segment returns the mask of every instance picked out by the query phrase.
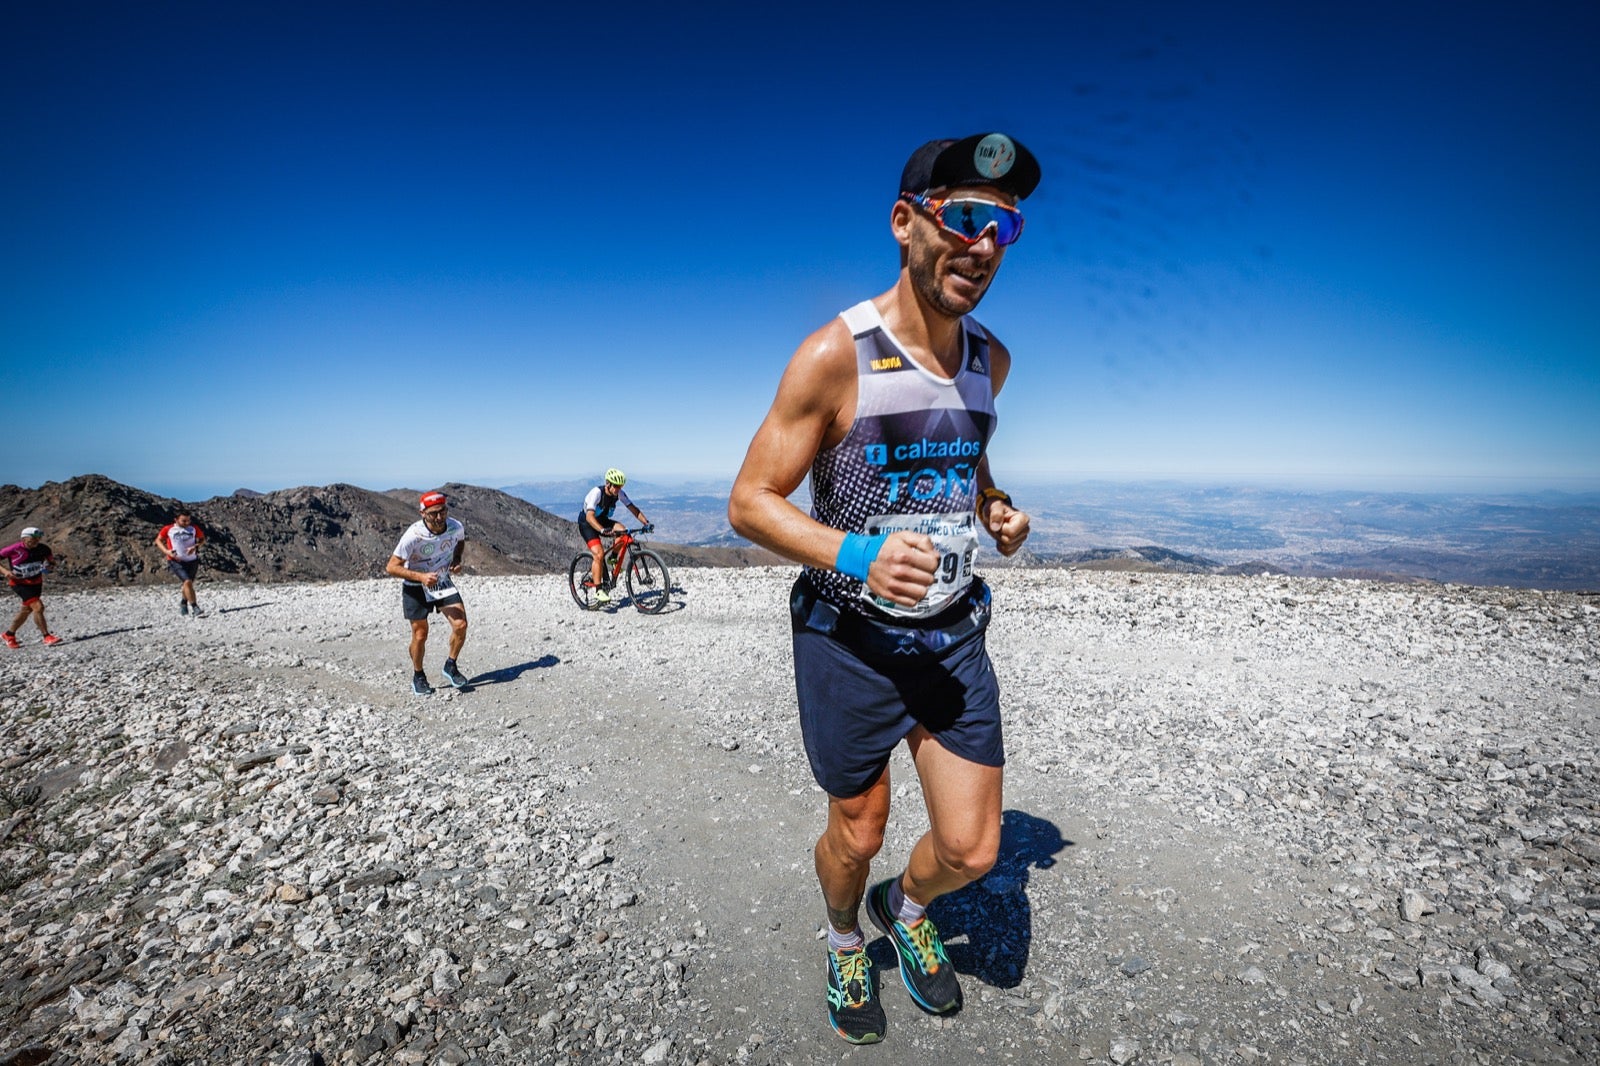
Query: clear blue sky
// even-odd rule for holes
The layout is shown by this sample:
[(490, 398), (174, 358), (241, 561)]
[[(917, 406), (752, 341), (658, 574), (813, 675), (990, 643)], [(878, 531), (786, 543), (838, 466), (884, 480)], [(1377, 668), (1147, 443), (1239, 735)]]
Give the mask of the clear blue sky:
[(87, 472), (188, 496), (345, 481), (376, 487), (565, 476), (619, 465), (641, 479), (732, 475), (797, 342), (843, 307), (891, 285), (898, 261), (886, 222), (904, 157), (924, 139), (1003, 129), (1033, 148), (1044, 167), (1025, 230), (978, 314), (1016, 356), (991, 457), (999, 481), (1031, 475), (1458, 485), (1485, 479), (1536, 487), (1600, 485), (1600, 136), (1599, 6), (1585, 3), (1283, 5), (1112, 2), (950, 10), (900, 5), (73, 3), (11, 4), (0, 40), (0, 338), (9, 379), (0, 480), (30, 486)]

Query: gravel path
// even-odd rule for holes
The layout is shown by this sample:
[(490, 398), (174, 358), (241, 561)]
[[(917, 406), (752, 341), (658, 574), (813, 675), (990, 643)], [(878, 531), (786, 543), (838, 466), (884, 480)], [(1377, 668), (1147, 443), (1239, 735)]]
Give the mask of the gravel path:
[[(123, 590), (48, 597), (53, 626), (70, 642), (0, 655), (0, 1063), (678, 1063), (911, 1062), (1124, 1063), (1589, 1062), (1600, 1054), (1600, 780), (1600, 609), (1569, 594), (1304, 580), (999, 570), (991, 647), (1004, 692), (1009, 759), (1002, 859), (989, 877), (933, 907), (966, 989), (966, 1008), (950, 1019), (921, 1015), (900, 986), (885, 942), (874, 947), (891, 1026), (885, 1044), (850, 1049), (825, 1025), (820, 903), (809, 855), (825, 808), (807, 770), (794, 719), (784, 601), (793, 570), (685, 570), (666, 614), (579, 613), (558, 578), (467, 578), (470, 692), (411, 697), (394, 582), (299, 586), (201, 585), (207, 617), (180, 619), (171, 590)], [(902, 752), (894, 763), (896, 805), (879, 871), (893, 872), (924, 825), (914, 775)], [(436, 628), (429, 669), (437, 684), (444, 634)]]

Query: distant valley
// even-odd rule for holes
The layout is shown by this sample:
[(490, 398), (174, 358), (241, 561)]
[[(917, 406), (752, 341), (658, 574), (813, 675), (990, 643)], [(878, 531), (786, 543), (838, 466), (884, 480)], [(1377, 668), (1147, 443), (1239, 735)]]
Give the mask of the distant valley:
[[(1221, 573), (1271, 571), (1303, 575), (1427, 581), (1584, 591), (1600, 590), (1600, 493), (1404, 493), (1208, 487), (1172, 482), (1022, 483), (1009, 487), (1034, 519), (1025, 564)], [(630, 483), (630, 493), (661, 529), (684, 544), (730, 546), (746, 543), (732, 533), (726, 520), (727, 480), (679, 484)], [(588, 481), (514, 483), (502, 490), (560, 515), (575, 515)], [(809, 506), (805, 486), (793, 497), (798, 506)]]

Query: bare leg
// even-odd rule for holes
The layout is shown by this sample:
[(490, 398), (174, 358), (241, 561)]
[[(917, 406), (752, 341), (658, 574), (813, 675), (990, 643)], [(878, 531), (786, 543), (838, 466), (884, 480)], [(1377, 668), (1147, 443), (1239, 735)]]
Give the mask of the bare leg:
[(454, 605), (443, 609), (443, 613), (451, 625), (451, 633), (449, 643), (449, 658), (453, 660), (459, 656), (466, 638), (468, 623), (464, 607), (460, 605)]
[(429, 629), (429, 621), (425, 618), (411, 621), (412, 634), (409, 649), (411, 659), (415, 673), (423, 672), (424, 655)]
[(50, 631), (46, 619), (44, 606), (42, 600), (35, 602), (32, 606), (32, 614), (37, 627), (41, 635), (48, 635)]
[(983, 876), (996, 862), (1000, 842), (1003, 769), (973, 763), (947, 751), (919, 725), (907, 738), (921, 781), (931, 829), (914, 846), (900, 887), (914, 901), (925, 906), (941, 895), (954, 891)]
[(859, 907), (866, 888), (871, 862), (882, 846), (890, 799), (888, 767), (863, 794), (845, 799), (830, 796), (827, 827), (814, 848), (815, 867), (827, 907), (829, 923), (839, 932), (849, 932), (858, 926)]
[(603, 567), (602, 563), (603, 547), (598, 543), (588, 547), (592, 557), (591, 574), (594, 586), (598, 588), (602, 586), (603, 580)]
[(17, 614), (8, 628), (7, 632), (16, 633), (19, 628), (28, 618), (32, 612), (31, 606), (24, 606)]

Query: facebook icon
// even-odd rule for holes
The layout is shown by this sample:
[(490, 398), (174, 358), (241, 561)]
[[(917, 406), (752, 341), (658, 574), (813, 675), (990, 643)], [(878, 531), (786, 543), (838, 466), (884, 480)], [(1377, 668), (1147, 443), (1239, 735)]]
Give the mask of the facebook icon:
[(872, 444), (864, 446), (864, 453), (866, 462), (873, 465), (886, 465), (888, 460), (887, 448), (885, 444)]

